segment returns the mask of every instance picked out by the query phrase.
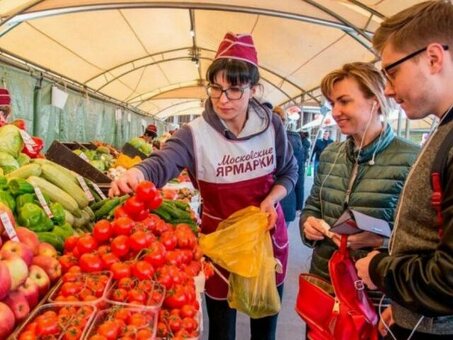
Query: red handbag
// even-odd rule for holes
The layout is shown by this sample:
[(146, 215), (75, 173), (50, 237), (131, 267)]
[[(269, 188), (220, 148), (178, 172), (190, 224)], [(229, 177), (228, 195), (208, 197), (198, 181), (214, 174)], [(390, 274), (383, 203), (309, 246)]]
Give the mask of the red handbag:
[(374, 308), (367, 296), (362, 281), (358, 278), (354, 263), (350, 257), (347, 247), (347, 235), (342, 235), (340, 248), (333, 255), (329, 262), (329, 271), (332, 285), (322, 279), (310, 274), (299, 274), (299, 290), (296, 305), (296, 311), (307, 324), (307, 338), (314, 340), (373, 340), (378, 339), (377, 323), (378, 317)]

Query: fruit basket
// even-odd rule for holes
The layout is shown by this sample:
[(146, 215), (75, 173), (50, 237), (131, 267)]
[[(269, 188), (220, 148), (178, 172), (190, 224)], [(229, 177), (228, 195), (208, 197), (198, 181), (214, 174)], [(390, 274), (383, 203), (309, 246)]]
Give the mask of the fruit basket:
[(73, 305), (65, 304), (45, 304), (35, 309), (26, 320), (9, 338), (14, 340), (23, 339), (34, 339), (38, 340), (51, 339), (59, 340), (62, 339), (82, 339), (95, 315), (97, 310), (95, 306), (86, 304)]
[(69, 304), (85, 303), (95, 305), (99, 308), (102, 308), (105, 303), (105, 298), (112, 283), (112, 273), (108, 271), (102, 271), (104, 272), (82, 273), (77, 272), (75, 273), (68, 272), (61, 278), (52, 291), (49, 296), (48, 301), (52, 303), (71, 303)]
[(84, 338), (88, 339), (95, 335), (103, 336), (107, 339), (116, 339), (120, 338), (129, 339), (155, 339), (156, 334), (157, 316), (157, 312), (146, 308), (134, 307), (129, 307), (121, 305), (113, 304), (109, 308), (98, 312), (86, 333)]

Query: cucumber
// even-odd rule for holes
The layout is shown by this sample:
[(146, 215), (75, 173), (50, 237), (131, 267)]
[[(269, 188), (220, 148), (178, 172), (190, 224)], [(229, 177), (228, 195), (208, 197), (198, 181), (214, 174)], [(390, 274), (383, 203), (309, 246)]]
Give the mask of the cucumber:
[(64, 248), (64, 240), (61, 236), (57, 235), (52, 232), (37, 232), (38, 237), (41, 242), (45, 242), (51, 244), (57, 251), (62, 252)]

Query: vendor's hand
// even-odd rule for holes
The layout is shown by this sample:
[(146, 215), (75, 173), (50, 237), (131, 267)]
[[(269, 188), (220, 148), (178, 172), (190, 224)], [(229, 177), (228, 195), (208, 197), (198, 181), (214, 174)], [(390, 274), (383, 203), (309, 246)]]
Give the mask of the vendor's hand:
[(393, 318), (392, 310), (391, 306), (388, 306), (382, 313), (381, 317), (379, 321), (378, 328), (379, 333), (384, 337), (387, 335), (388, 331), (384, 324), (387, 325), (388, 328), (396, 322)]
[[(376, 248), (381, 247), (384, 241), (384, 237), (381, 236), (374, 233), (364, 231), (359, 233), (348, 236), (347, 243), (347, 247), (354, 250), (365, 248)], [(340, 246), (341, 239), (341, 235), (335, 233), (332, 239), (337, 246)]]
[(277, 220), (277, 213), (275, 207), (275, 202), (267, 198), (261, 202), (260, 206), (260, 210), (265, 213), (268, 214), (268, 229), (270, 229), (274, 228)]
[(323, 240), (325, 236), (330, 238), (333, 233), (329, 232), (330, 227), (323, 219), (319, 219), (311, 216), (306, 219), (303, 225), (303, 229), (304, 235), (306, 239), (315, 241), (319, 240)]
[(138, 184), (140, 182), (145, 180), (144, 175), (139, 169), (135, 168), (130, 168), (119, 178), (115, 180), (111, 183), (111, 187), (109, 191), (109, 195), (110, 197), (133, 192)]
[(362, 279), (369, 289), (373, 290), (377, 289), (377, 287), (371, 280), (369, 273), (369, 266), (371, 261), (374, 257), (375, 256), (381, 252), (378, 251), (371, 251), (371, 252), (367, 254), (367, 256), (356, 261), (355, 266), (356, 267), (358, 276)]

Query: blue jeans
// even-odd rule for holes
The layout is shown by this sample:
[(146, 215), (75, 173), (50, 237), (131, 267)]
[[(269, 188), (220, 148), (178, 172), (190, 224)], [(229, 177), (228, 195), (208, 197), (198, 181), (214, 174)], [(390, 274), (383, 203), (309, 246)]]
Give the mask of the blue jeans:
[[(209, 340), (235, 340), (236, 336), (236, 317), (237, 313), (235, 309), (229, 308), (227, 300), (214, 300), (205, 295), (207, 308), (207, 312), (209, 319)], [(275, 340), (278, 314), (258, 319), (250, 319), (251, 340)], [(283, 292), (283, 283), (277, 288), (281, 301)]]

